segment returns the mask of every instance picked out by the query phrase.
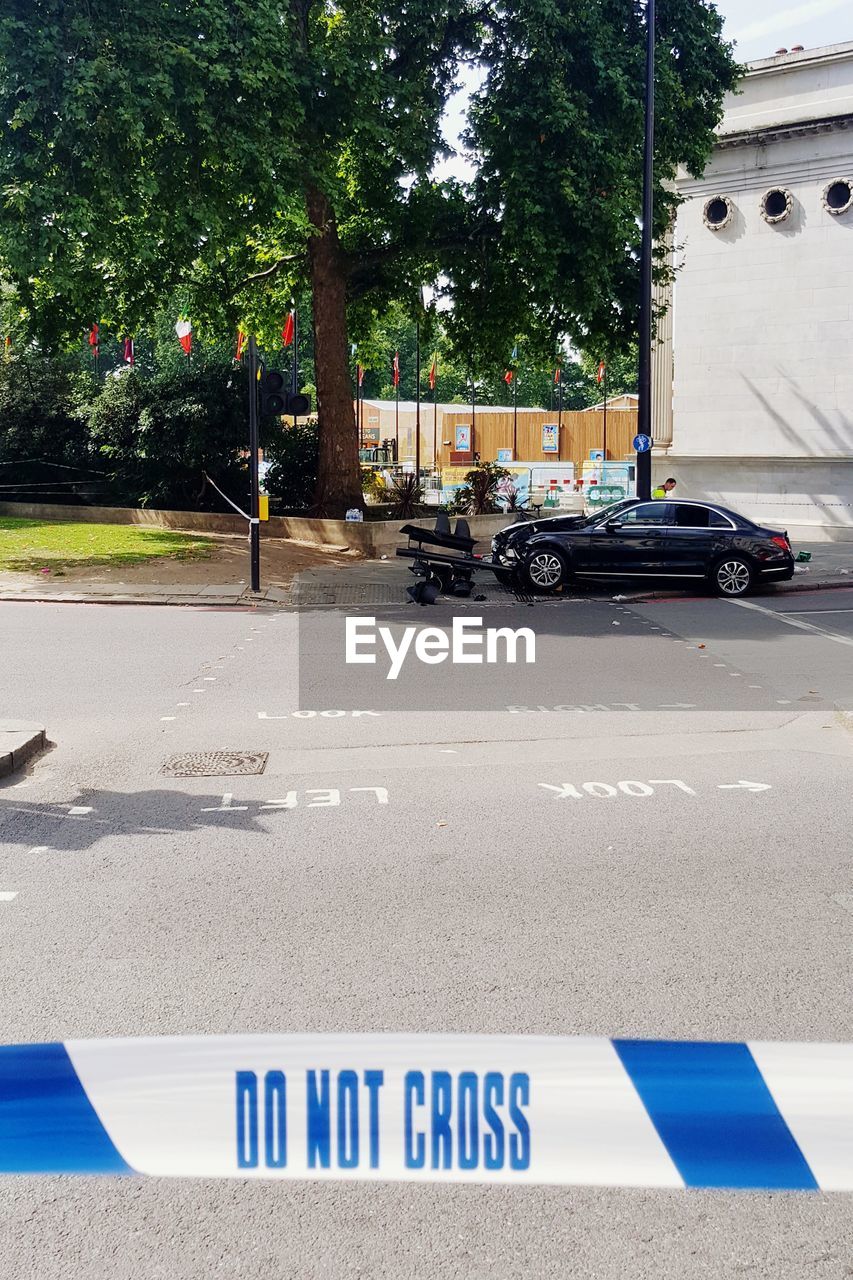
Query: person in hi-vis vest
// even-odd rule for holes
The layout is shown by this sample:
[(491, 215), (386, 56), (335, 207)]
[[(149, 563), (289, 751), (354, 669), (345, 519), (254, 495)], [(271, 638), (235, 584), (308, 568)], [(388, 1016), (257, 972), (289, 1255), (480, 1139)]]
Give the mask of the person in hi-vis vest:
[(677, 483), (675, 478), (669, 477), (659, 486), (654, 489), (651, 496), (656, 500), (665, 499), (675, 488)]

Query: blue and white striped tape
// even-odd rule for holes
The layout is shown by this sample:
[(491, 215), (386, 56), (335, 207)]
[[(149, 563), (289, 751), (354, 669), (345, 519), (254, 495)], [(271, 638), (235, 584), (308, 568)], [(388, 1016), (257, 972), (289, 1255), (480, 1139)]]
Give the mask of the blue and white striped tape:
[(222, 1177), (336, 1178), (802, 1190), (853, 1190), (853, 1044), (717, 1043), (554, 1037), (366, 1034), (139, 1038), (0, 1047), (0, 1172)]

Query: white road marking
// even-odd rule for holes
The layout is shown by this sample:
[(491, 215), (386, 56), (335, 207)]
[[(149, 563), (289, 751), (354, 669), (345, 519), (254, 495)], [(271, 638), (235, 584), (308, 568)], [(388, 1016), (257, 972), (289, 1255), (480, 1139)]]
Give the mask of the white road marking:
[(835, 609), (799, 610), (789, 610), (785, 611), (788, 615), (792, 614), (797, 615), (825, 614), (846, 613), (853, 613), (853, 609), (849, 608), (839, 608)]
[[(646, 797), (654, 794), (654, 786), (671, 785), (687, 794), (695, 796), (696, 792), (681, 780), (675, 779), (642, 781), (641, 780), (620, 780), (615, 784), (597, 781), (580, 783), (580, 787), (588, 795), (600, 798), (614, 798), (621, 794), (634, 797)], [(558, 785), (539, 782), (537, 786), (556, 792), (554, 799), (583, 799), (581, 792), (574, 783), (566, 782)]]
[(674, 704), (658, 704), (658, 709), (695, 709), (696, 704), (676, 703)]
[(190, 702), (180, 702), (176, 704), (176, 706), (181, 707), (186, 707), (190, 706)]
[(724, 668), (728, 665), (727, 664), (722, 662), (718, 662), (713, 664), (715, 667), (720, 668)]
[(791, 627), (808, 632), (829, 640), (853, 648), (853, 638), (837, 634), (826, 630), (813, 624), (805, 622), (748, 601), (736, 600), (728, 602), (736, 606), (759, 612), (775, 620)]
[(49, 851), (49, 846), (32, 846), (28, 851), (28, 855), (45, 853)]
[(77, 817), (84, 816), (94, 811), (92, 806), (71, 806), (68, 811), (68, 816), (73, 816)]
[(197, 688), (199, 689), (194, 689), (192, 692), (196, 695), (202, 694), (206, 691), (202, 688)]
[(233, 793), (223, 793), (222, 802), (219, 806), (204, 807), (200, 810), (203, 812), (231, 811), (246, 811), (249, 807), (245, 805), (236, 806), (232, 804), (233, 797)]
[(756, 685), (750, 685), (749, 688), (757, 690), (762, 688), (762, 686)]
[(214, 682), (216, 681), (216, 677), (210, 676), (205, 676), (203, 679), (208, 682)]
[(0, 891), (0, 902), (12, 902), (18, 895), (18, 891)]
[(175, 716), (161, 716), (160, 718), (161, 722), (174, 721), (178, 718)]
[(736, 783), (732, 784), (718, 784), (718, 789), (744, 789), (753, 792), (758, 792), (772, 789), (771, 784), (758, 783), (745, 780), (740, 780)]
[(785, 699), (777, 699), (777, 705), (791, 705), (791, 700)]

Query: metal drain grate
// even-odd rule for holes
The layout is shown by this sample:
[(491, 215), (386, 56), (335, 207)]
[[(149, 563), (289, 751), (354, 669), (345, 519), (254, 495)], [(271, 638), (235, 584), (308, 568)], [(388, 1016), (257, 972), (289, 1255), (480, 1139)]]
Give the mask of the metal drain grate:
[(208, 751), (184, 753), (172, 757), (165, 762), (161, 769), (161, 774), (174, 777), (201, 777), (251, 775), (259, 775), (263, 773), (268, 759), (268, 752), (237, 751)]

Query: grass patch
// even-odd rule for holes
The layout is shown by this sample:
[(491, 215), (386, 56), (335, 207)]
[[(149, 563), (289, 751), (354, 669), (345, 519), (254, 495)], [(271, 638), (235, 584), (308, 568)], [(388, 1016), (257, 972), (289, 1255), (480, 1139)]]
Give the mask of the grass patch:
[(214, 543), (206, 538), (169, 531), (145, 529), (133, 526), (49, 521), (0, 516), (0, 569), (21, 572), (37, 572), (47, 569), (59, 576), (67, 570), (90, 566), (101, 567), (135, 565), (162, 558), (186, 560), (204, 560), (210, 556)]

